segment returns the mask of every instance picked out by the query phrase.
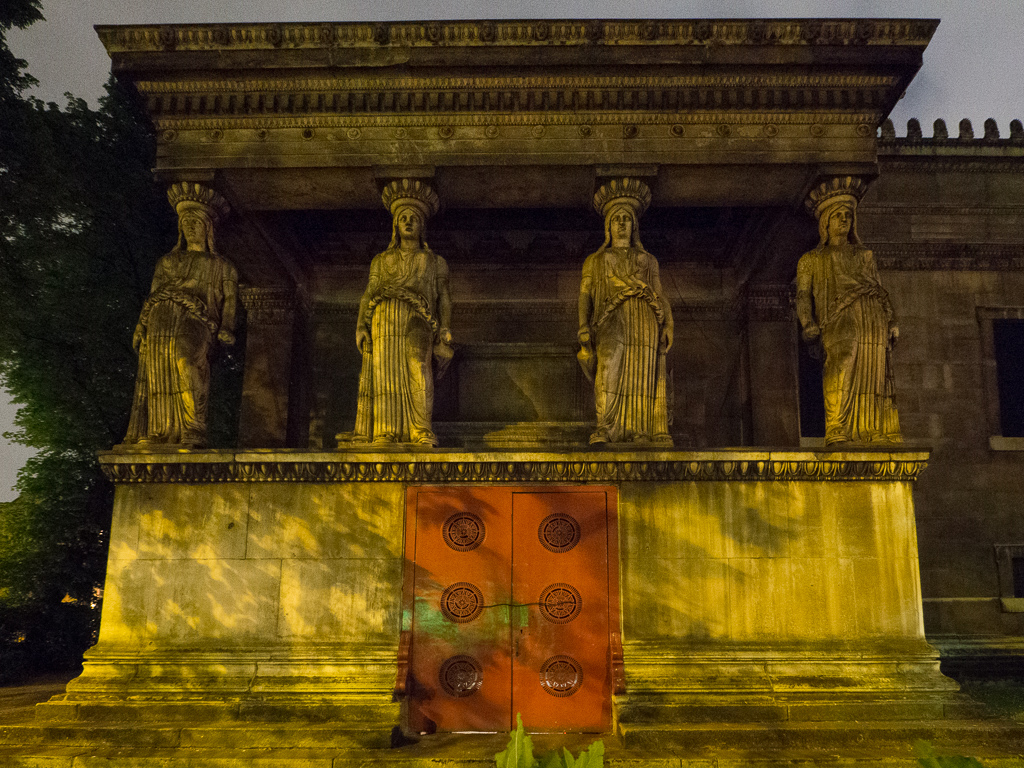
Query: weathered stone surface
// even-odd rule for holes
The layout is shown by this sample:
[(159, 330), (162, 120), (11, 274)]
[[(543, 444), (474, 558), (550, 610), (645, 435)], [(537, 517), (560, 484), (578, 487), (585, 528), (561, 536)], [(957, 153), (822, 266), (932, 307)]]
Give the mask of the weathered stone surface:
[(401, 487), (391, 485), (366, 485), (307, 483), (297, 484), (251, 484), (240, 486), (250, 495), (248, 536), (246, 542), (246, 558), (299, 558), (316, 560), (339, 559), (396, 559), (402, 556), (403, 507), (404, 497)]

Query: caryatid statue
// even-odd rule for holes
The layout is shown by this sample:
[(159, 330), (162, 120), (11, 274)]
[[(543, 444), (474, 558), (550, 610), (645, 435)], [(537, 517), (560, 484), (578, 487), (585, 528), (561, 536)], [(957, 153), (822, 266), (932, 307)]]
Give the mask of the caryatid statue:
[(406, 180), (389, 182), (381, 197), (392, 216), (392, 237), (387, 249), (372, 259), (368, 285), (360, 303), (355, 340), (363, 358), (353, 442), (402, 443), (436, 446), (437, 440), (432, 428), (434, 378), (442, 376), (453, 355), (450, 327), (451, 304), (447, 263), (431, 251), (424, 240), (425, 222), (440, 207), (437, 195), (425, 182)]
[(666, 376), (666, 355), (673, 342), (673, 317), (660, 283), (658, 261), (641, 246), (638, 220), (651, 201), (651, 192), (640, 180), (624, 178), (605, 183), (594, 196), (594, 207), (604, 219), (605, 237), (601, 248), (585, 260), (578, 303), (580, 351), (578, 357), (586, 375), (594, 382), (596, 406), (596, 429), (588, 440), (592, 444), (628, 442), (672, 446), (668, 418)]
[(233, 345), (237, 295), (237, 272), (233, 265), (216, 251), (214, 235), (216, 225), (229, 211), (228, 203), (216, 191), (197, 183), (182, 182), (171, 185), (167, 197), (177, 211), (179, 236), (175, 248), (158, 260), (149, 295), (144, 304), (132, 340), (138, 355), (138, 372), (129, 426), (124, 443), (141, 445), (162, 444), (191, 448), (204, 447), (207, 439), (207, 416), (210, 381), (210, 359), (217, 343)]
[(798, 262), (796, 308), (805, 342), (820, 341), (824, 354), (823, 381), (827, 446), (847, 442), (901, 442), (900, 427), (894, 399), (895, 389), (890, 355), (899, 333), (889, 296), (882, 286), (872, 252), (861, 244), (856, 227), (856, 208), (866, 186), (858, 179), (846, 176), (823, 183), (810, 193), (807, 205), (818, 220), (820, 245), (802, 256)]

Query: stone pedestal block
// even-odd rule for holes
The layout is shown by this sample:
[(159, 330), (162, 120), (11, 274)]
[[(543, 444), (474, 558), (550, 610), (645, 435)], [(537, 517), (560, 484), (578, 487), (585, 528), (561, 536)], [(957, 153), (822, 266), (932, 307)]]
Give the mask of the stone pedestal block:
[(50, 721), (125, 720), (335, 722), (358, 743), (383, 743), (401, 722), (395, 680), (404, 659), (399, 639), (413, 625), (402, 609), (403, 576), (412, 566), (403, 548), (407, 488), (422, 485), (614, 486), (618, 496), (618, 563), (621, 615), (612, 617), (612, 631), (621, 630), (625, 690), (613, 698), (616, 728), (628, 741), (662, 743), (679, 723), (783, 723), (858, 720), (917, 720), (942, 718), (956, 686), (938, 672), (937, 654), (924, 640), (911, 485), (928, 456), (912, 452), (773, 452), (736, 449), (716, 452), (458, 453), (402, 453), (198, 452), (103, 455), (102, 463), (117, 489), (101, 631), (83, 671), (63, 695), (40, 708)]

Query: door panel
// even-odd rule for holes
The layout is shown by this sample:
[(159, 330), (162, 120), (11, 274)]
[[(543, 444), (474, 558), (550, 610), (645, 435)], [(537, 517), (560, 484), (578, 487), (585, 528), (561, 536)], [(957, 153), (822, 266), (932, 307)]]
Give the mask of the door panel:
[(407, 557), (414, 561), (411, 592), (406, 599), (412, 613), (409, 698), (410, 727), (416, 731), (510, 731), (517, 711), (530, 731), (602, 731), (610, 725), (609, 615), (609, 507), (614, 508), (614, 488), (557, 488), (463, 487), (410, 489), (407, 525), (413, 528), (407, 540)]
[(522, 713), (524, 725), (534, 731), (601, 731), (610, 721), (607, 518), (605, 492), (539, 493), (515, 493), (513, 503), (512, 593), (517, 602), (529, 604), (527, 626), (513, 625), (513, 709)]
[(504, 728), (508, 718), (511, 669), (511, 650), (509, 625), (511, 533), (506, 498), (490, 489), (476, 488), (457, 491), (419, 492), (416, 500), (415, 589), (411, 667), (413, 682), (410, 693), (416, 706), (410, 708), (410, 727), (417, 731), (491, 731)]

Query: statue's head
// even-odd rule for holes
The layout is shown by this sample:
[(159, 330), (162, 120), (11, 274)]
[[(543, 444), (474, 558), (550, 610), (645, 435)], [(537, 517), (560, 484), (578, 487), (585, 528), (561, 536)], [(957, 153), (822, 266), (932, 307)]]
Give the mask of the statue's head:
[(200, 247), (206, 250), (213, 251), (213, 227), (211, 218), (200, 210), (187, 210), (179, 215), (179, 241), (184, 240), (184, 244), (193, 248)]
[(399, 205), (393, 213), (393, 231), (392, 242), (397, 243), (404, 239), (415, 239), (422, 247), (424, 238), (425, 218), (421, 209), (414, 205)]
[(651, 198), (650, 190), (645, 183), (637, 179), (624, 178), (610, 181), (600, 187), (594, 198), (594, 209), (604, 217), (605, 233), (603, 247), (607, 247), (615, 241), (627, 241), (630, 246), (643, 250), (639, 237), (639, 218), (649, 205)]
[(855, 205), (847, 202), (843, 202), (837, 204), (830, 209), (826, 217), (822, 217), (826, 220), (826, 237), (830, 239), (837, 237), (847, 240), (853, 227), (855, 212)]
[(410, 239), (415, 238), (423, 249), (427, 247), (424, 238), (426, 220), (439, 209), (439, 200), (435, 192), (424, 181), (404, 179), (398, 181), (392, 181), (386, 185), (382, 194), (382, 201), (392, 215), (392, 235), (389, 249), (396, 248), (400, 245), (402, 238)]
[(831, 237), (838, 236), (848, 242), (861, 243), (856, 228), (856, 212), (858, 201), (866, 190), (866, 185), (859, 179), (854, 177), (834, 178), (817, 186), (809, 195), (806, 204), (808, 208), (818, 220), (819, 238), (819, 245), (826, 245)]
[(605, 218), (605, 239), (606, 245), (622, 241), (633, 247), (640, 247), (639, 242), (639, 224), (637, 215), (634, 207), (626, 204), (620, 204), (610, 208)]
[(228, 215), (230, 209), (223, 197), (209, 187), (194, 182), (180, 182), (171, 186), (168, 191), (168, 198), (178, 214), (178, 240), (175, 249), (182, 250), (189, 246), (202, 248), (211, 253), (216, 253), (214, 233), (217, 222)]

